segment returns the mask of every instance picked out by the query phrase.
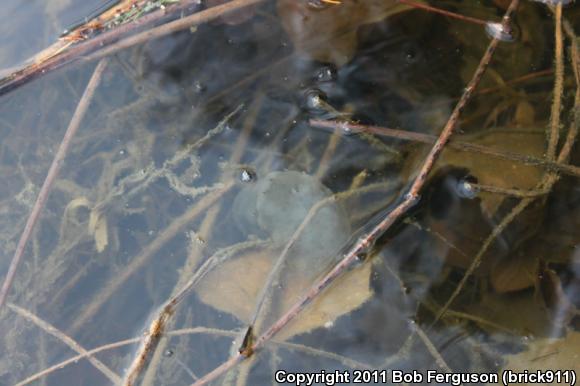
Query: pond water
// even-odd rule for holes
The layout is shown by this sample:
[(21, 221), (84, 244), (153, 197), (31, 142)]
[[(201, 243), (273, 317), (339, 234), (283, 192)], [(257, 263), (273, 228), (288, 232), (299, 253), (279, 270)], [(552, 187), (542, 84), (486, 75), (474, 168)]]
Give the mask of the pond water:
[[(384, 0), (340, 1), (271, 0), (114, 53), (108, 60), (28, 243), (0, 315), (0, 385), (105, 385), (122, 383), (156, 317), (165, 309), (161, 336), (148, 351), (134, 385), (191, 385), (267, 332), (294, 304), (404, 199), (433, 142), (446, 123), (491, 40), (483, 25)], [(253, 354), (209, 383), (219, 385), (275, 385), (274, 371), (300, 372), (389, 370), (386, 383), (379, 376), (370, 384), (392, 383), (391, 369), (464, 373), (548, 368), (579, 371), (578, 310), (580, 303), (580, 177), (578, 145), (572, 145), (569, 156), (559, 161), (547, 148), (554, 100), (562, 100), (556, 156), (566, 147), (578, 107), (570, 36), (564, 33), (563, 92), (554, 92), (555, 14), (542, 2), (523, 1), (516, 12), (512, 42), (501, 42), (486, 74), (459, 119), (457, 132), (436, 163), (420, 193), (420, 199), (303, 310)], [(98, 61), (79, 61), (42, 75), (0, 97), (0, 275), (4, 277), (52, 161)], [(8, 0), (0, 12), (6, 19), (0, 44), (0, 69), (14, 68), (57, 40), (63, 30), (96, 10), (104, 1), (65, 0), (22, 2)], [(499, 22), (509, 3), (504, 0), (473, 2), (444, 0), (429, 5), (484, 21)], [(564, 24), (578, 26), (579, 8), (574, 3), (563, 8)], [(224, 1), (194, 3), (186, 12), (201, 12)]]

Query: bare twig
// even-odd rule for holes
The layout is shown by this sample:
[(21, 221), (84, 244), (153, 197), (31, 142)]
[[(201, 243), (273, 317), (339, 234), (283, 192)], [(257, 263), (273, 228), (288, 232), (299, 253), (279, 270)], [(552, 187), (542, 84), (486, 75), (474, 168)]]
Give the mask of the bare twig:
[[(573, 176), (580, 177), (580, 167), (560, 163), (517, 153), (501, 151), (484, 146), (461, 141), (453, 140), (449, 142), (448, 146), (460, 151), (473, 152), (511, 161), (518, 162), (528, 165), (534, 165), (541, 166), (550, 171), (556, 171)], [(366, 125), (350, 122), (331, 120), (325, 120), (311, 119), (309, 123), (314, 127), (326, 129), (336, 129), (354, 133), (361, 132), (409, 141), (419, 142), (429, 144), (433, 144), (437, 141), (437, 137), (433, 135), (389, 128), (378, 126)]]
[(548, 194), (551, 190), (544, 189), (524, 190), (520, 189), (516, 189), (504, 188), (496, 186), (473, 183), (469, 183), (475, 190), (497, 194), (523, 198), (530, 197), (536, 197)]
[(429, 12), (441, 14), (448, 17), (476, 24), (485, 25), (489, 22), (485, 20), (467, 16), (444, 10), (439, 8), (430, 6), (423, 3), (418, 2), (409, 0), (396, 0), (399, 2), (405, 4), (414, 8), (425, 10)]
[(79, 127), (82, 120), (93, 97), (95, 91), (100, 81), (107, 62), (106, 60), (102, 60), (96, 67), (78, 104), (45, 179), (18, 243), (0, 292), (0, 311), (5, 301), (15, 276), (17, 269), (22, 258), (28, 241), (37, 222), (47, 200), (52, 186), (59, 173), (60, 169), (65, 158), (71, 141)]
[(513, 85), (542, 77), (548, 76), (553, 74), (554, 70), (552, 69), (547, 69), (539, 71), (533, 72), (516, 78), (505, 81), (504, 83), (497, 86), (490, 87), (482, 89), (479, 89), (476, 93), (478, 96), (491, 93), (502, 89), (510, 85)]
[[(361, 255), (365, 255), (373, 245), (377, 238), (381, 236), (413, 206), (417, 203), (420, 191), (424, 185), (429, 174), (439, 156), (455, 131), (460, 113), (471, 98), (474, 90), (480, 82), (483, 75), (488, 66), (499, 43), (497, 38), (493, 37), (473, 76), (452, 113), (437, 141), (427, 156), (419, 172), (402, 202), (396, 206), (393, 210), (368, 233), (359, 238), (355, 244), (347, 250), (342, 260), (327, 274), (310, 288), (307, 293), (254, 342), (249, 349), (232, 357), (193, 384), (197, 386), (204, 385), (215, 379), (246, 358), (246, 353), (253, 353), (274, 336), (301, 312), (305, 307), (346, 270), (358, 262)], [(519, 0), (513, 0), (503, 18), (502, 27), (508, 29), (511, 16), (519, 4)]]

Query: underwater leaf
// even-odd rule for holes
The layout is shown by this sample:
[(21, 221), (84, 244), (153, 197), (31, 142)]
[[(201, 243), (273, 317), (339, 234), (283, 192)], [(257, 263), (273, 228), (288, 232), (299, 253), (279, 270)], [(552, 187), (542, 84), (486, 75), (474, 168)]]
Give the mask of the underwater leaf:
[(535, 283), (537, 275), (539, 260), (523, 251), (513, 253), (513, 254), (502, 259), (494, 266), (491, 272), (491, 283), (495, 291), (500, 293), (516, 291), (531, 287)]
[[(246, 324), (250, 323), (260, 294), (272, 268), (273, 262), (278, 255), (271, 249), (264, 249), (245, 253), (222, 264), (203, 279), (195, 291), (203, 302), (219, 310), (233, 315)], [(334, 284), (321, 296), (316, 298), (299, 317), (277, 335), (277, 339), (286, 339), (322, 326), (333, 321), (340, 316), (348, 313), (362, 305), (372, 294), (369, 284), (371, 268), (369, 263), (361, 267), (348, 272)], [(299, 275), (294, 275), (281, 285), (283, 288), (281, 304), (276, 304), (276, 308), (285, 310), (294, 304), (297, 300), (312, 284)]]
[[(526, 370), (530, 372), (552, 370), (572, 370), (579, 374), (580, 370), (580, 353), (577, 351), (580, 346), (580, 333), (573, 331), (569, 331), (565, 337), (557, 339), (551, 338), (542, 338), (536, 339), (530, 343), (525, 351), (514, 355), (508, 355), (503, 369), (515, 372), (522, 372)], [(570, 383), (562, 383), (553, 382), (549, 383), (533, 383), (535, 385), (567, 385)], [(521, 385), (527, 385), (532, 383), (518, 383)]]
[(323, 62), (333, 63), (340, 67), (352, 58), (357, 48), (357, 29), (362, 25), (380, 21), (392, 15), (408, 10), (410, 7), (393, 0), (369, 0), (362, 2), (351, 0), (344, 0), (337, 4), (312, 1), (278, 0), (277, 4), (278, 12), (285, 29), (297, 50), (311, 59)]

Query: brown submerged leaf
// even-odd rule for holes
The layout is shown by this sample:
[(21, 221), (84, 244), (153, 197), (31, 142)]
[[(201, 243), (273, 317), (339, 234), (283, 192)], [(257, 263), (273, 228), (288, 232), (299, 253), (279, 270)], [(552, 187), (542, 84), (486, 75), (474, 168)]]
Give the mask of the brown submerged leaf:
[[(199, 297), (203, 302), (219, 310), (233, 315), (245, 324), (249, 324), (255, 310), (257, 301), (271, 271), (273, 262), (279, 254), (276, 250), (266, 249), (247, 252), (224, 263), (208, 274), (200, 283), (196, 290)], [(277, 335), (277, 339), (284, 340), (296, 335), (304, 333), (332, 322), (340, 316), (348, 313), (362, 305), (372, 294), (369, 284), (371, 265), (367, 264), (361, 267), (348, 272), (324, 292), (322, 296), (317, 297), (299, 317)], [(287, 310), (303, 295), (313, 283), (305, 280), (298, 272), (286, 276), (283, 284), (282, 301), (274, 305), (277, 310)]]
[(495, 291), (500, 293), (517, 291), (531, 287), (536, 282), (538, 269), (539, 260), (534, 256), (528, 253), (528, 250), (525, 249), (516, 251), (506, 258), (499, 261), (492, 269), (490, 277), (492, 286)]
[(377, 22), (390, 16), (410, 9), (409, 7), (393, 0), (342, 0), (340, 4), (321, 3), (319, 7), (310, 5), (307, 0), (277, 0), (278, 13), (285, 29), (297, 50), (311, 59), (323, 62), (333, 63), (340, 67), (352, 58), (357, 47), (357, 31), (360, 26)]

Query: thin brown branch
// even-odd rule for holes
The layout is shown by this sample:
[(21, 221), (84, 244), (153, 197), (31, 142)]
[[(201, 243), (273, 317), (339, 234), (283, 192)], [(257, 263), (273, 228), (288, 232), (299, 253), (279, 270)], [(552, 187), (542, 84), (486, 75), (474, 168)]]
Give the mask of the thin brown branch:
[[(359, 238), (355, 245), (346, 250), (343, 258), (332, 270), (316, 283), (279, 319), (254, 342), (248, 350), (233, 356), (228, 360), (193, 384), (198, 386), (207, 384), (229, 370), (247, 357), (244, 353), (252, 353), (260, 348), (298, 315), (305, 307), (346, 270), (352, 267), (359, 261), (360, 257), (367, 254), (372, 248), (375, 241), (388, 230), (391, 226), (405, 215), (409, 209), (415, 205), (419, 198), (419, 194), (436, 161), (453, 134), (457, 126), (459, 116), (471, 97), (474, 90), (480, 82), (488, 66), (499, 43), (498, 38), (493, 38), (482, 58), (473, 76), (462, 95), (437, 141), (429, 153), (411, 187), (401, 203), (390, 212), (369, 232)], [(511, 16), (519, 4), (519, 0), (512, 1), (503, 18), (502, 25), (506, 30), (509, 26)]]
[(475, 24), (485, 25), (489, 22), (485, 20), (467, 16), (444, 10), (439, 8), (430, 6), (423, 3), (418, 2), (409, 0), (396, 0), (399, 2), (407, 5), (414, 8), (425, 10), (429, 12), (436, 13), (452, 18), (468, 22)]
[[(484, 146), (461, 141), (451, 140), (448, 145), (457, 150), (467, 152), (473, 152), (511, 161), (518, 162), (528, 165), (535, 165), (543, 167), (549, 171), (556, 171), (577, 177), (580, 177), (580, 167), (564, 164), (535, 157), (511, 152), (502, 151)], [(429, 144), (433, 144), (437, 141), (437, 137), (433, 135), (389, 128), (378, 126), (366, 125), (344, 121), (311, 119), (309, 122), (312, 127), (346, 131), (353, 133), (363, 132), (386, 137)]]
[(513, 85), (524, 82), (553, 74), (554, 70), (550, 68), (551, 69), (547, 69), (531, 73), (505, 81), (505, 82), (497, 86), (490, 87), (478, 90), (475, 94), (479, 96), (482, 95), (492, 93), (496, 91), (500, 90), (510, 85)]
[(550, 192), (550, 190), (544, 189), (527, 190), (517, 189), (504, 188), (491, 185), (479, 184), (473, 183), (469, 183), (475, 190), (480, 191), (497, 194), (510, 196), (515, 197), (523, 198), (530, 197), (536, 197), (546, 195)]
[(98, 86), (107, 63), (107, 60), (102, 60), (96, 67), (78, 104), (55, 156), (29, 216), (16, 248), (2, 286), (0, 290), (0, 310), (4, 304), (29, 239), (47, 200), (53, 184), (59, 173), (62, 164), (65, 158), (72, 139), (76, 133)]

